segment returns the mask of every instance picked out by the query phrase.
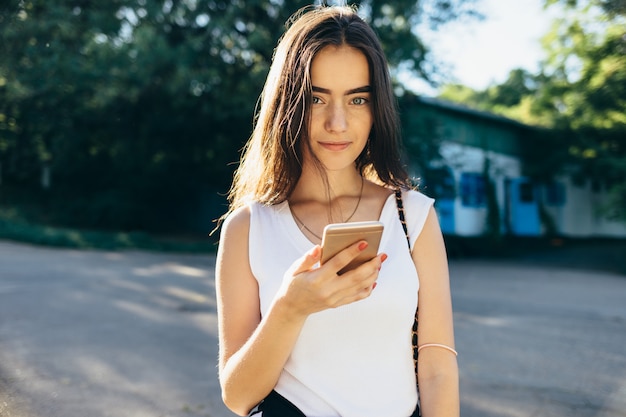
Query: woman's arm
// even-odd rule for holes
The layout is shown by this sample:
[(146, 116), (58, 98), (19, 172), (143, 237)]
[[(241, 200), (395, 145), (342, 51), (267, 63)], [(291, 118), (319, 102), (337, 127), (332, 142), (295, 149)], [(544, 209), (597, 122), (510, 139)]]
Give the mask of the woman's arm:
[[(288, 321), (289, 316), (281, 312), (280, 306), (274, 309), (275, 320), (266, 319), (264, 328), (258, 327), (261, 320), (260, 314), (259, 293), (257, 283), (250, 269), (248, 251), (249, 214), (248, 210), (240, 210), (228, 218), (223, 225), (217, 257), (216, 270), (216, 286), (219, 333), (219, 374), (224, 403), (237, 414), (245, 415), (272, 390), (275, 384), (302, 325), (298, 319)], [(256, 330), (255, 337), (251, 337)]]
[(336, 272), (349, 263), (363, 248), (358, 243), (341, 252), (322, 267), (314, 268), (320, 257), (320, 247), (316, 247), (293, 264), (290, 270), (286, 272), (282, 286), (265, 316), (260, 318), (259, 289), (249, 263), (249, 241), (250, 215), (248, 209), (240, 209), (228, 218), (223, 225), (216, 265), (216, 285), (219, 333), (219, 376), (224, 403), (238, 415), (245, 415), (273, 389), (290, 354), (307, 317), (312, 313), (363, 299), (370, 294), (382, 261), (380, 255), (356, 269), (337, 278)]
[[(435, 210), (431, 207), (423, 229), (418, 238), (413, 249), (413, 259), (416, 265), (420, 281), (419, 298), (419, 311), (418, 344), (441, 344), (454, 348), (453, 318), (447, 256), (442, 235)], [(458, 370), (456, 356), (449, 350), (437, 347), (428, 347), (420, 350), (418, 362), (419, 387), (422, 413), (423, 417), (458, 417), (460, 413)]]

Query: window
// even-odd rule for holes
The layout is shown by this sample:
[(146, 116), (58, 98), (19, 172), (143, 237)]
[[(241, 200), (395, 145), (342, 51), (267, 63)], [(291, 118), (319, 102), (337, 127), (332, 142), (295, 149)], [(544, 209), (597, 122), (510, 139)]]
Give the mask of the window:
[(534, 192), (534, 188), (532, 183), (528, 182), (520, 182), (518, 186), (519, 186), (519, 198), (521, 203), (533, 203), (535, 199)]
[(485, 180), (481, 173), (461, 173), (460, 186), (462, 205), (468, 207), (483, 207), (486, 205)]

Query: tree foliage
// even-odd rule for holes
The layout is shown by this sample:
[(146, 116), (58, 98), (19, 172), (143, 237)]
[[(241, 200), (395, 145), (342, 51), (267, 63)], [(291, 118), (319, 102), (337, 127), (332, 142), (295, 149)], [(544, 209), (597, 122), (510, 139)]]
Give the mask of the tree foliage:
[[(543, 42), (546, 58), (539, 73), (535, 75), (520, 69), (512, 71), (507, 81), (500, 85), (495, 85), (477, 93), (461, 86), (448, 86), (442, 93), (443, 97), (454, 100), (461, 100), (482, 109), (502, 114), (530, 124), (540, 125), (552, 129), (544, 144), (545, 148), (536, 153), (537, 165), (544, 169), (536, 175), (549, 176), (565, 168), (579, 181), (592, 180), (610, 190), (612, 202), (606, 212), (612, 217), (626, 220), (626, 2), (618, 0), (546, 0), (546, 7), (558, 5), (564, 8), (564, 15), (555, 21), (550, 32), (545, 35)], [(551, 160), (549, 164), (541, 164), (547, 159)]]
[[(53, 222), (82, 227), (155, 230), (211, 228), (210, 221), (224, 211), (223, 199), (212, 197), (227, 190), (242, 145), (251, 132), (255, 104), (270, 63), (274, 47), (290, 14), (312, 2), (296, 0), (112, 0), (97, 2), (81, 0), (12, 0), (3, 2), (0, 17), (0, 203), (11, 203), (26, 194)], [(422, 77), (429, 78), (428, 49), (413, 31), (414, 24), (426, 22), (434, 26), (463, 14), (471, 14), (470, 0), (386, 1), (359, 1), (360, 11), (379, 33), (393, 66), (407, 68)]]

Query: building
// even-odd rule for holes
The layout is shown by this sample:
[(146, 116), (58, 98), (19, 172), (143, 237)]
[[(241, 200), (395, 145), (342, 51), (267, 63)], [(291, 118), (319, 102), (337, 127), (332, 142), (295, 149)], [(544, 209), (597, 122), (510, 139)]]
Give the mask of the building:
[(607, 193), (601, 187), (595, 186), (590, 181), (578, 183), (564, 172), (547, 182), (533, 181), (527, 174), (533, 163), (530, 150), (541, 150), (541, 140), (549, 131), (486, 112), (478, 111), (456, 104), (432, 98), (409, 96), (401, 100), (401, 115), (405, 142), (409, 157), (409, 164), (420, 178), (420, 189), (437, 200), (436, 207), (444, 233), (459, 236), (478, 236), (489, 234), (524, 236), (556, 235), (566, 237), (626, 237), (626, 224), (609, 220), (602, 216), (601, 210), (607, 199)]

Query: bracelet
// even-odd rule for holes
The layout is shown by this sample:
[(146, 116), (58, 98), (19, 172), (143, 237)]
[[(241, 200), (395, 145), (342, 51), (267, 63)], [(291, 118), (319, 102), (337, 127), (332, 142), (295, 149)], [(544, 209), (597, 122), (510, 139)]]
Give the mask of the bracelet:
[(445, 349), (449, 351), (455, 355), (455, 356), (459, 356), (456, 350), (448, 346), (443, 344), (429, 343), (428, 344), (424, 344), (418, 347), (418, 352), (424, 348), (429, 347), (436, 347)]

